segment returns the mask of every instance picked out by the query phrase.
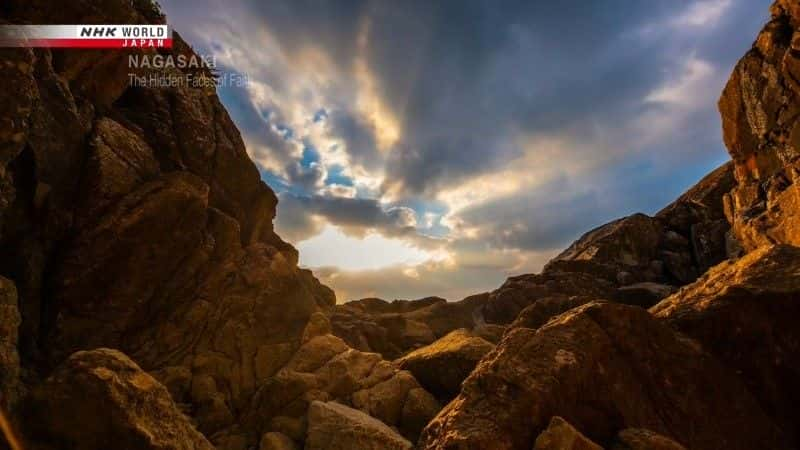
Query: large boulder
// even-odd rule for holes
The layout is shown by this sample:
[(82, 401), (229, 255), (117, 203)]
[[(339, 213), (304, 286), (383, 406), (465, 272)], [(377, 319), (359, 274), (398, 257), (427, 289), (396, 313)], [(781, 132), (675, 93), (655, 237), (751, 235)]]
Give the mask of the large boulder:
[(797, 325), (797, 319), (800, 315), (800, 248), (784, 245), (759, 248), (737, 261), (729, 261), (716, 266), (698, 280), (651, 308), (652, 313), (674, 328), (699, 341), (707, 351), (711, 352), (741, 377), (769, 415), (791, 436), (796, 444), (800, 444), (800, 417), (797, 406), (800, 401), (800, 387), (796, 382), (800, 377), (800, 330)]
[(28, 440), (35, 442), (45, 442), (58, 448), (88, 450), (116, 448), (151, 450), (214, 450), (213, 446), (194, 428), (172, 400), (166, 388), (119, 351), (108, 349), (98, 349), (74, 353), (40, 386), (34, 390), (27, 406), (30, 414)]
[(308, 416), (309, 418), (308, 433), (305, 446), (305, 450), (407, 450), (412, 448), (412, 444), (383, 423), (364, 413), (335, 402), (325, 402), (315, 401), (310, 404)]
[(461, 383), (472, 371), (480, 360), (484, 356), (494, 348), (493, 344), (465, 329), (457, 329), (431, 344), (416, 350), (395, 361), (401, 368), (410, 371), (423, 386), (441, 399), (448, 400), (456, 396), (460, 390)]
[(718, 449), (787, 448), (785, 439), (736, 375), (692, 342), (663, 324), (642, 308), (603, 302), (593, 302), (562, 314), (538, 329), (517, 328), (510, 331), (493, 352), (486, 356), (463, 384), (461, 393), (432, 420), (420, 438), (420, 448), (431, 449), (467, 448), (500, 449), (531, 449), (537, 435), (546, 429), (552, 416), (561, 416), (593, 441), (601, 444), (610, 443), (619, 431), (626, 428), (645, 428), (673, 439), (693, 449)]

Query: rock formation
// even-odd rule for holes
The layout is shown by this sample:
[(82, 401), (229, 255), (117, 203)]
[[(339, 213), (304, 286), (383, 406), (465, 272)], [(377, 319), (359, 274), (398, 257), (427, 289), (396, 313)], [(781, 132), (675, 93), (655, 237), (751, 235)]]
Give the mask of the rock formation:
[(429, 345), (413, 351), (397, 360), (399, 367), (410, 371), (427, 390), (443, 399), (450, 400), (458, 394), (462, 381), (468, 376), (483, 357), (494, 348), (493, 344), (472, 332), (465, 329), (458, 329)]
[(561, 417), (555, 416), (551, 419), (549, 426), (536, 438), (534, 450), (603, 450), (600, 446), (588, 439)]
[(764, 410), (797, 442), (800, 437), (800, 426), (798, 422), (797, 405), (800, 400), (800, 389), (793, 381), (800, 377), (800, 332), (795, 322), (800, 315), (800, 248), (784, 245), (759, 248), (735, 262), (725, 262), (713, 268), (696, 282), (652, 307), (651, 312), (675, 329), (695, 339), (740, 376), (759, 400)]
[(353, 449), (376, 450), (407, 450), (412, 448), (412, 443), (403, 438), (384, 424), (364, 413), (333, 402), (324, 403), (316, 400), (311, 405), (309, 412), (309, 431), (305, 449), (310, 450), (349, 450)]
[(212, 450), (213, 446), (192, 425), (172, 400), (167, 389), (120, 352), (108, 349), (98, 349), (91, 351), (80, 351), (73, 354), (42, 384), (34, 390), (27, 405), (29, 421), (38, 437), (61, 442), (70, 448), (85, 450), (102, 450), (110, 448), (179, 450)]
[(753, 47), (738, 63), (726, 86), (719, 103), (723, 126), (723, 137), (733, 160), (737, 185), (725, 199), (725, 210), (737, 238), (747, 250), (771, 243), (800, 244), (797, 210), (797, 179), (798, 173), (797, 159), (800, 154), (800, 129), (797, 124), (800, 89), (797, 79), (800, 69), (798, 22), (800, 15), (796, 3), (790, 0), (778, 0), (772, 7), (772, 19), (759, 34)]
[(657, 320), (641, 308), (604, 302), (592, 302), (558, 316), (537, 330), (521, 328), (511, 330), (496, 348), (483, 359), (464, 383), (458, 397), (446, 406), (425, 430), (419, 448), (432, 449), (461, 448), (516, 449), (532, 448), (537, 436), (546, 429), (553, 415), (562, 417), (593, 441), (601, 445), (610, 443), (619, 431), (626, 428), (645, 428), (672, 438), (692, 449), (719, 449), (786, 448), (783, 437), (736, 374), (696, 345)]
[[(0, 175), (0, 403), (27, 448), (53, 450), (73, 448), (193, 449), (401, 448), (562, 449), (566, 448), (657, 449), (788, 449), (800, 447), (799, 413), (800, 340), (796, 324), (800, 286), (797, 179), (800, 150), (800, 9), (793, 0), (777, 0), (772, 8), (773, 17), (734, 71), (719, 104), (731, 162), (721, 166), (656, 215), (633, 214), (585, 233), (537, 274), (513, 276), (495, 290), (453, 302), (434, 297), (413, 301), (362, 300), (336, 306), (334, 293), (297, 265), (298, 253), (272, 230), (277, 198), (261, 180), (237, 130), (211, 86), (130, 87), (125, 53), (11, 48), (0, 52)], [(164, 18), (148, 0), (75, 0), (53, 9), (46, 0), (9, 0), (0, 7), (0, 23), (162, 23)], [(211, 78), (209, 70), (169, 68), (137, 70)], [(163, 54), (191, 56), (194, 51), (177, 34), (174, 47)]]
[[(283, 430), (279, 421), (252, 420), (254, 409), (279, 418), (287, 404), (267, 413), (259, 395), (290, 372), (333, 383), (332, 378), (310, 372), (320, 369), (334, 372), (330, 365), (296, 370), (293, 365), (315, 341), (309, 335), (325, 335), (325, 315), (335, 302), (334, 293), (297, 265), (297, 252), (274, 233), (272, 225), (277, 200), (249, 158), (238, 131), (210, 85), (155, 88), (129, 86), (127, 53), (37, 49), (2, 49), (0, 69), (9, 87), (0, 89), (0, 255), (0, 273), (11, 281), (2, 281), (2, 335), (0, 341), (3, 405), (9, 407), (23, 391), (17, 383), (21, 371), (31, 386), (70, 369), (73, 352), (101, 347), (117, 348), (166, 387), (174, 400), (217, 447), (236, 449), (258, 444), (264, 433)], [(397, 426), (413, 438), (440, 406), (407, 372), (399, 372), (377, 355), (355, 354), (339, 341), (335, 368), (352, 359), (366, 360), (340, 385), (301, 385), (312, 392), (293, 392), (310, 400), (320, 393), (358, 405)], [(79, 0), (54, 10), (46, 1), (12, 1), (1, 8), (3, 21), (17, 23), (162, 23), (163, 18), (148, 0)], [(56, 448), (71, 447), (76, 436), (54, 431), (50, 437), (22, 423), (28, 443)], [(37, 415), (37, 423), (53, 423), (71, 407), (54, 403)], [(176, 35), (175, 46), (164, 54), (191, 56), (194, 51)], [(179, 68), (148, 69), (185, 77)], [(305, 422), (305, 409), (286, 419)], [(306, 438), (304, 433), (291, 435), (300, 443)], [(16, 360), (18, 324), (20, 365)], [(185, 69), (200, 77), (204, 69)], [(380, 402), (393, 401), (388, 410)], [(157, 50), (137, 50), (152, 55)]]

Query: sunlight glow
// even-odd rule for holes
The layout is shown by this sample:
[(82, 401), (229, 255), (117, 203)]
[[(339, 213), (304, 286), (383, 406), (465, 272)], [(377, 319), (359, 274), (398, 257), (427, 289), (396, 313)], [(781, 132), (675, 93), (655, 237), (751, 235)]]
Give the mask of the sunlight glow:
[(300, 253), (300, 264), (307, 267), (335, 267), (345, 270), (355, 270), (376, 269), (396, 265), (404, 265), (413, 266), (437, 258), (435, 254), (419, 249), (400, 239), (387, 238), (377, 233), (367, 234), (363, 239), (346, 235), (340, 228), (328, 224), (321, 233), (305, 241), (300, 242), (297, 246)]

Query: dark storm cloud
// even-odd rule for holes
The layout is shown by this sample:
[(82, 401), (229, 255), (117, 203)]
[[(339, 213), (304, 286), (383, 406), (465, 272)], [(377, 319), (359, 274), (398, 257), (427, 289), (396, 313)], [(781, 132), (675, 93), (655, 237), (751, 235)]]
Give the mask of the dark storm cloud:
[(377, 169), (381, 163), (377, 149), (377, 145), (374, 128), (362, 118), (349, 112), (345, 109), (337, 109), (329, 114), (326, 119), (330, 125), (333, 135), (340, 137), (347, 143), (347, 149), (352, 161), (369, 169)]
[(368, 231), (377, 231), (386, 236), (397, 237), (401, 236), (422, 241), (426, 239), (416, 233), (416, 223), (414, 211), (409, 208), (396, 206), (385, 207), (374, 199), (341, 197), (321, 195), (295, 195), (287, 192), (280, 195), (278, 212), (276, 225), (279, 231), (297, 241), (313, 236), (320, 230), (322, 224), (315, 221), (315, 217), (324, 219), (326, 223), (331, 223), (340, 227), (349, 234), (362, 235)]
[[(769, 1), (737, 1), (708, 40), (684, 37), (701, 31), (664, 26), (648, 35), (642, 31), (663, 25), (688, 10), (697, 1), (677, 0), (587, 2), (582, 0), (548, 1), (411, 1), (400, 2), (273, 0), (244, 2), (249, 11), (259, 16), (289, 54), (310, 45), (322, 50), (346, 72), (359, 53), (359, 34), (368, 20), (368, 41), (364, 55), (381, 94), (399, 118), (405, 132), (388, 158), (386, 185), (414, 194), (430, 193), (478, 173), (492, 171), (520, 153), (522, 149), (506, 139), (514, 133), (556, 132), (566, 125), (585, 122), (598, 126), (613, 125), (636, 116), (641, 98), (670, 75), (663, 69), (686, 55), (689, 40), (701, 57), (727, 64), (745, 48), (754, 28), (753, 13), (763, 18)], [(352, 145), (347, 149), (371, 168), (376, 164), (369, 126), (344, 113), (333, 124)]]

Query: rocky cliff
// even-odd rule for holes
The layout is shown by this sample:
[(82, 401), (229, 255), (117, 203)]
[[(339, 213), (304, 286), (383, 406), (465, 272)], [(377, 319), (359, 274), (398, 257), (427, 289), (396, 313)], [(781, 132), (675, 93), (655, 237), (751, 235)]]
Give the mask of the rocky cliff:
[[(414, 301), (361, 300), (337, 306), (333, 292), (297, 266), (297, 252), (272, 230), (277, 198), (260, 178), (235, 127), (211, 86), (130, 87), (126, 54), (100, 51), (2, 49), (0, 58), (0, 194), (0, 405), (11, 423), (7, 446), (40, 449), (379, 449), (390, 448), (471, 449), (716, 449), (799, 448), (800, 336), (796, 325), (800, 284), (796, 190), (800, 97), (800, 8), (791, 0), (778, 0), (772, 7), (773, 17), (733, 73), (720, 101), (725, 141), (733, 158), (656, 215), (634, 214), (589, 231), (536, 274), (514, 276), (496, 290), (452, 302), (433, 297)], [(42, 0), (11, 0), (0, 5), (0, 23), (161, 23), (161, 13), (147, 0), (76, 0), (55, 10)], [(171, 55), (193, 55), (192, 49), (177, 36)], [(185, 76), (181, 68), (146, 69)], [(213, 76), (201, 68), (194, 76)]]
[[(354, 351), (332, 335), (324, 312), (335, 303), (334, 293), (297, 265), (297, 252), (274, 233), (272, 226), (277, 200), (248, 156), (239, 133), (211, 86), (129, 87), (127, 52), (3, 49), (0, 54), (4, 88), (0, 89), (0, 255), (2, 326), (0, 357), (4, 369), (0, 383), (3, 405), (16, 418), (26, 446), (48, 448), (211, 448), (206, 439), (222, 449), (256, 446), (265, 432), (280, 432), (301, 444), (306, 437), (306, 413), (311, 400), (336, 401), (368, 412), (413, 439), (440, 406), (412, 377), (375, 355)], [(147, 1), (89, 0), (68, 3), (55, 11), (49, 2), (13, 1), (2, 5), (2, 21), (13, 23), (160, 23), (164, 17)], [(177, 37), (170, 54), (192, 56), (192, 49)], [(179, 68), (153, 69), (183, 76)], [(116, 348), (83, 354), (75, 351)]]

